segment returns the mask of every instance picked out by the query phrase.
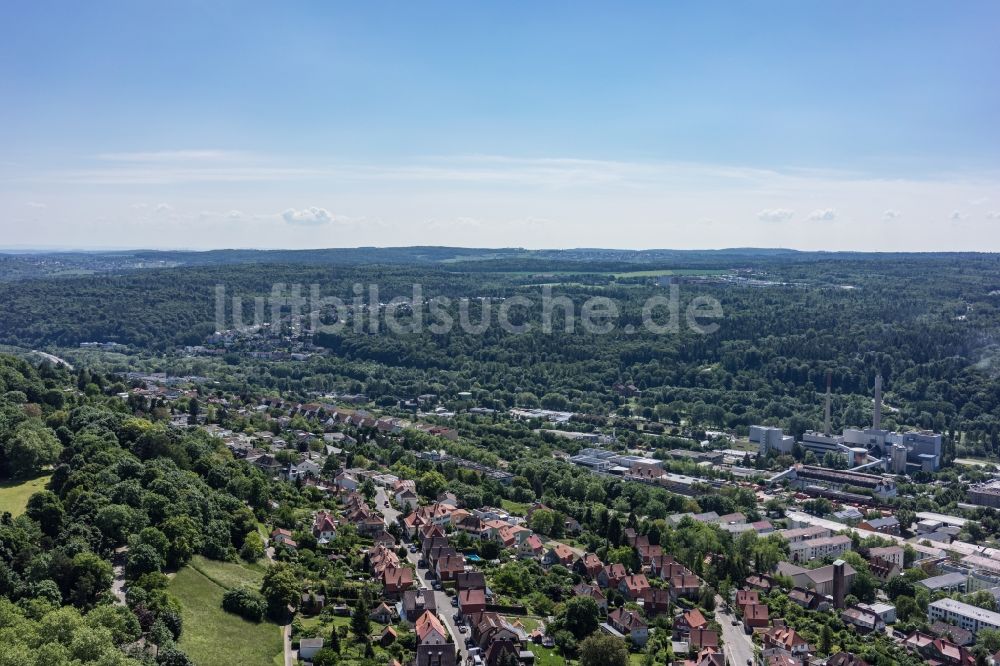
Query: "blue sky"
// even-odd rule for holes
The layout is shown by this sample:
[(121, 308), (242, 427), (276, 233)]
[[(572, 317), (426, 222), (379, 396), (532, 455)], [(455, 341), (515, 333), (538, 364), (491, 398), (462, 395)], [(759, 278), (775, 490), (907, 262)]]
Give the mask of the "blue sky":
[(644, 247), (776, 246), (829, 249), (1000, 249), (1000, 46), (996, 37), (1000, 6), (996, 2), (757, 3), (355, 3), (99, 2), (6, 3), (0, 14), (0, 246), (123, 247), (307, 247), (416, 244)]

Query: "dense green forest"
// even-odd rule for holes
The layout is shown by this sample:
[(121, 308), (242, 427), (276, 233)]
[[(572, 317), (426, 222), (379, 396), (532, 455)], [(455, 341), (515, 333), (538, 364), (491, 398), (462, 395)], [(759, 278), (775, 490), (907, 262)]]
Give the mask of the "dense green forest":
[[(362, 249), (343, 254), (344, 262), (308, 263), (325, 250), (305, 254), (290, 263), (240, 263), (255, 258), (287, 259), (292, 253), (243, 253), (200, 256), (201, 266), (22, 281), (0, 293), (0, 342), (31, 348), (72, 348), (85, 341), (116, 341), (140, 354), (168, 354), (159, 362), (214, 372), (231, 387), (252, 386), (304, 395), (309, 391), (356, 390), (386, 403), (423, 393), (474, 390), (485, 407), (539, 406), (599, 415), (628, 412), (667, 421), (685, 418), (702, 425), (742, 429), (755, 422), (779, 423), (794, 432), (817, 426), (825, 372), (832, 371), (835, 426), (865, 424), (870, 417), (870, 392), (877, 372), (885, 377), (889, 424), (939, 429), (983, 450), (998, 450), (1000, 393), (995, 382), (1000, 293), (1000, 258), (979, 254), (881, 255), (728, 252), (686, 254), (672, 262), (656, 255), (598, 256), (599, 262), (532, 255), (500, 258), (481, 252), (418, 248), (401, 251)], [(214, 331), (215, 287), (224, 284), (228, 296), (242, 296), (247, 320), (253, 296), (270, 294), (274, 283), (318, 285), (322, 296), (335, 295), (349, 302), (354, 284), (378, 286), (380, 300), (411, 296), (413, 284), (421, 284), (424, 298), (448, 297), (455, 320), (458, 298), (474, 299), (470, 320), (479, 321), (482, 300), (523, 296), (540, 305), (544, 288), (579, 305), (595, 295), (610, 298), (620, 310), (613, 332), (603, 335), (556, 327), (552, 334), (540, 330), (541, 306), (515, 310), (517, 321), (533, 324), (531, 332), (514, 334), (492, 325), (483, 333), (468, 333), (455, 326), (447, 333), (372, 333), (349, 326), (335, 334), (317, 335), (314, 341), (329, 352), (300, 362), (248, 360), (238, 353), (194, 364), (171, 357), (178, 346), (201, 344)], [(642, 328), (641, 311), (646, 299), (669, 293), (657, 274), (678, 274), (681, 312), (696, 296), (718, 299), (724, 315), (716, 332), (704, 336), (682, 326), (677, 333), (655, 334)], [(640, 398), (624, 399), (611, 388), (618, 382), (632, 382), (644, 391)], [(346, 257), (380, 259), (380, 264), (351, 264)]]

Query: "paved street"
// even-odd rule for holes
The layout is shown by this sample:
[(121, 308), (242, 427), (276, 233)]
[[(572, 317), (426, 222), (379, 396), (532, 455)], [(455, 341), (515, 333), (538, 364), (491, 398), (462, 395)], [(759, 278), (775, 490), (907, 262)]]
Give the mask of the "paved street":
[[(438, 591), (434, 593), (439, 617), (450, 633), (460, 654), (460, 663), (464, 664), (467, 659), (467, 650), (465, 646), (465, 638), (468, 634), (461, 633), (452, 618), (457, 609), (451, 605), (451, 599), (444, 591)], [(388, 497), (386, 490), (378, 486), (376, 496), (377, 507), (385, 517), (387, 526), (398, 519), (400, 512), (391, 505), (385, 507)], [(414, 566), (420, 586), (426, 590), (432, 590), (431, 580), (427, 578), (428, 569), (417, 567), (420, 557), (420, 550), (415, 553), (407, 553), (407, 558)], [(410, 545), (404, 541), (404, 545)]]
[(735, 616), (725, 610), (725, 601), (717, 594), (716, 599), (716, 617), (721, 627), (724, 644), (724, 650), (728, 663), (732, 666), (744, 666), (752, 661), (754, 654), (754, 647), (750, 636), (744, 633), (742, 622), (735, 626), (731, 623)]

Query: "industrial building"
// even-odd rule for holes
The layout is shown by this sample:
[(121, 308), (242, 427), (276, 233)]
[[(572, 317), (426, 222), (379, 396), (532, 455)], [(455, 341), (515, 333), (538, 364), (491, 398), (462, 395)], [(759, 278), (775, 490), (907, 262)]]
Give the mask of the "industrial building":
[[(881, 428), (882, 394), (882, 375), (876, 377), (872, 427), (863, 429), (847, 428), (839, 436), (831, 433), (831, 403), (830, 380), (828, 376), (825, 409), (824, 430), (820, 432), (810, 430), (803, 433), (799, 443), (802, 448), (813, 453), (821, 460), (829, 453), (843, 457), (850, 467), (870, 466), (869, 457), (874, 453), (882, 458), (884, 469), (894, 474), (905, 474), (911, 471), (937, 471), (940, 467), (943, 435), (925, 430), (905, 432), (888, 431)], [(783, 434), (779, 428), (758, 425), (750, 426), (750, 441), (759, 444), (761, 454), (771, 451), (790, 453), (795, 445), (794, 438)], [(1000, 495), (994, 504), (985, 504), (989, 506), (1000, 506)]]

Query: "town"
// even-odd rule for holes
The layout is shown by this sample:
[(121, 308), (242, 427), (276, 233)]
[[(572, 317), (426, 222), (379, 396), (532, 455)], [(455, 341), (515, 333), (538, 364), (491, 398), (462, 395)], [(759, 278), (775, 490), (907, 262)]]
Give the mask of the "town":
[[(199, 402), (198, 388), (177, 392), (164, 377), (133, 377), (135, 387), (120, 396), (134, 404), (170, 390), (173, 428), (195, 427), (223, 441), (234, 457), (297, 489), (295, 509), (272, 499), (274, 518), (267, 531), (268, 558), (304, 567), (311, 577), (287, 611), (291, 615), (290, 649), (302, 663), (318, 663), (353, 637), (372, 655), (385, 654), (391, 663), (417, 666), (547, 664), (558, 655), (571, 659), (597, 640), (612, 641), (647, 661), (666, 655), (675, 664), (862, 665), (883, 659), (973, 666), (981, 645), (1000, 641), (1000, 550), (981, 545), (980, 506), (995, 506), (999, 481), (972, 483), (953, 515), (896, 508), (899, 486), (934, 489), (936, 482), (917, 484), (911, 475), (938, 473), (942, 466), (942, 435), (923, 431), (893, 432), (880, 429), (881, 377), (876, 378), (872, 427), (832, 436), (828, 393), (824, 433), (806, 431), (799, 441), (772, 427), (752, 426), (746, 438), (715, 430), (686, 448), (622, 448), (613, 433), (586, 428), (576, 413), (516, 408), (505, 414), (472, 406), (469, 394), (459, 396), (465, 418), (528, 424), (553, 465), (577, 467), (588, 500), (607, 493), (607, 484), (654, 487), (673, 499), (648, 516), (612, 505), (599, 511), (546, 484), (540, 500), (519, 467), (500, 460), (470, 460), (463, 440), (460, 414), (438, 406), (440, 396), (420, 395), (385, 412), (365, 406), (363, 395), (302, 404), (270, 397), (251, 404), (216, 395)], [(799, 461), (776, 473), (768, 470), (793, 454)], [(330, 570), (344, 583), (330, 585)]]

